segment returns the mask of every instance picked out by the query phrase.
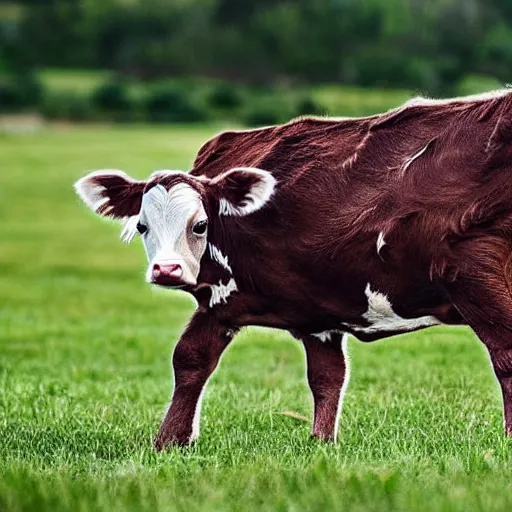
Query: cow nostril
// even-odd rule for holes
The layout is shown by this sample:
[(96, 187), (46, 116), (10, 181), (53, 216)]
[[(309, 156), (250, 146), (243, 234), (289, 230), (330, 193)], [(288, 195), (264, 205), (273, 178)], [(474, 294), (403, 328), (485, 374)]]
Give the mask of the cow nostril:
[(183, 272), (182, 265), (173, 263), (163, 264), (155, 263), (152, 268), (152, 275), (153, 279), (164, 279), (168, 278), (177, 279), (181, 278)]
[(169, 265), (169, 273), (175, 275), (181, 275), (182, 273), (182, 269), (180, 265), (179, 264)]

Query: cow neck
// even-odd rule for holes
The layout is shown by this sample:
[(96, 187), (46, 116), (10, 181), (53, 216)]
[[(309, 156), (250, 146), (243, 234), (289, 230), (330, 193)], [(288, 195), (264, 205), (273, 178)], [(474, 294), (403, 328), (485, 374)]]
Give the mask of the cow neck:
[(211, 233), (208, 239), (206, 249), (201, 261), (201, 269), (198, 278), (198, 289), (219, 284), (225, 285), (234, 277), (232, 263), (234, 251), (226, 237), (218, 235), (221, 233)]
[[(224, 216), (217, 216), (214, 222), (210, 222), (207, 247), (201, 261), (201, 268), (198, 278), (198, 284), (195, 295), (198, 301), (209, 296), (202, 290), (212, 290), (219, 287), (226, 293), (231, 294), (242, 289), (253, 288), (258, 277), (256, 271), (258, 267), (255, 262), (261, 255), (258, 250), (258, 228), (246, 217)], [(209, 211), (209, 219), (215, 218), (213, 212)]]

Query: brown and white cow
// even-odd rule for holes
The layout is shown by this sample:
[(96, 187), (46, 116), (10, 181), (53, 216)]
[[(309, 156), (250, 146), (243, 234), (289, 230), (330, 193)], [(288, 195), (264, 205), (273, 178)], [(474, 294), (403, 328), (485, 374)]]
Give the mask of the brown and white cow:
[(466, 324), (472, 327), (487, 348), (503, 393), (506, 434), (512, 435), (512, 221), (512, 91), (505, 90), (479, 96), (449, 100), (416, 99), (382, 115), (354, 119), (302, 118), (283, 125), (253, 130), (222, 133), (202, 146), (189, 173), (161, 170), (145, 181), (136, 181), (119, 171), (97, 171), (76, 183), (77, 194), (98, 214), (126, 221), (122, 237), (129, 241), (138, 230), (150, 261), (146, 280), (159, 286), (184, 289), (195, 297), (199, 306), (173, 352), (175, 384), (173, 398), (154, 443), (157, 449), (190, 442), (198, 437), (201, 396), (208, 379), (237, 330), (250, 324), (286, 329), (303, 342), (308, 364), (307, 374), (314, 400), (314, 437), (335, 440), (341, 399), (349, 376), (344, 341), (348, 332), (365, 342), (438, 324)]

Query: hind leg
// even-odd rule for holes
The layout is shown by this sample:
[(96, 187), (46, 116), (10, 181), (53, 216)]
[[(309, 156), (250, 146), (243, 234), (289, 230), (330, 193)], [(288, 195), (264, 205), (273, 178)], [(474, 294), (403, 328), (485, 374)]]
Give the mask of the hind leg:
[[(459, 297), (454, 301), (456, 306), (488, 350), (496, 377), (501, 387), (503, 398), (504, 422), (505, 433), (512, 437), (512, 315), (512, 301), (509, 300), (499, 305), (495, 302), (493, 306), (488, 301), (484, 307), (476, 308), (471, 297)], [(508, 313), (500, 309), (506, 304), (510, 308)], [(488, 294), (484, 300), (489, 300)], [(499, 300), (495, 296), (494, 300)]]
[(451, 283), (447, 287), (448, 292), (455, 306), (486, 347), (489, 353), (495, 374), (501, 388), (503, 397), (504, 425), (506, 435), (512, 436), (512, 297), (508, 284), (509, 280), (507, 266), (509, 258), (505, 256), (501, 257), (502, 251), (479, 253), (473, 262), (469, 261), (470, 265)]

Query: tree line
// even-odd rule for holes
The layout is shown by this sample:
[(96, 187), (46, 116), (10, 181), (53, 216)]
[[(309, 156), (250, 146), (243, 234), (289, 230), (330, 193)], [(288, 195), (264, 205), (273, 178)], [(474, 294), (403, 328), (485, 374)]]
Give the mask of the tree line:
[[(152, 79), (164, 76), (207, 76), (249, 84), (340, 82), (364, 86), (405, 87), (434, 94), (447, 93), (468, 74), (494, 77), (504, 83), (510, 80), (512, 65), (512, 2), (508, 0), (129, 0), (20, 0), (0, 3), (0, 68), (13, 71), (44, 67), (101, 68), (144, 79)], [(2, 6), (9, 5), (11, 15), (2, 17)]]

